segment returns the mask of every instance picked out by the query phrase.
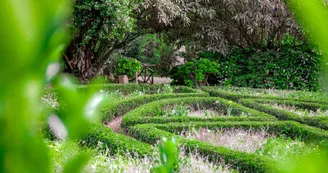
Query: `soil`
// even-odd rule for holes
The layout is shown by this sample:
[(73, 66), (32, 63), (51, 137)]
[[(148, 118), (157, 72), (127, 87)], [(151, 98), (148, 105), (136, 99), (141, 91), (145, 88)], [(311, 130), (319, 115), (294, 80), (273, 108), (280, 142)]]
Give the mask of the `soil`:
[(109, 122), (105, 122), (104, 125), (108, 127), (114, 131), (114, 132), (118, 133), (122, 133), (123, 131), (120, 125), (121, 125), (122, 120), (122, 116), (120, 116), (113, 119), (113, 120)]
[(207, 112), (208, 116), (214, 116), (219, 115), (219, 113), (213, 110), (194, 110), (190, 112), (189, 111), (188, 116), (193, 117), (205, 117), (205, 116)]
[[(172, 80), (171, 78), (163, 77), (154, 77), (154, 84), (169, 84), (173, 81)], [(140, 81), (143, 81), (142, 77), (141, 76), (137, 79)]]

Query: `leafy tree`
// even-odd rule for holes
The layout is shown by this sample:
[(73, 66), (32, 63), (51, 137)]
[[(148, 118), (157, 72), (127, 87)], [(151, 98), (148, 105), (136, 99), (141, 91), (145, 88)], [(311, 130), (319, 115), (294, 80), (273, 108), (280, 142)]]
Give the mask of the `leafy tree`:
[[(71, 65), (73, 70), (77, 69), (78, 74), (82, 79), (86, 79), (102, 73), (106, 63), (110, 61), (111, 55), (124, 47), (129, 43), (140, 36), (147, 34), (157, 34), (165, 36), (165, 43), (174, 47), (187, 46), (187, 50), (195, 55), (195, 53), (205, 49), (213, 51), (218, 51), (226, 55), (231, 48), (238, 47), (243, 50), (250, 48), (254, 48), (261, 51), (270, 50), (279, 50), (282, 46), (282, 38), (285, 34), (289, 34), (299, 40), (303, 40), (302, 44), (307, 44), (303, 31), (295, 21), (293, 15), (288, 8), (285, 3), (280, 0), (273, 0), (259, 1), (255, 0), (243, 1), (238, 0), (224, 1), (192, 0), (182, 0), (178, 1), (172, 0), (145, 0), (142, 2), (135, 0), (104, 0), (88, 1), (76, 0), (76, 4), (74, 8), (74, 14), (72, 17), (73, 25), (72, 23), (74, 41), (70, 46), (66, 54), (68, 61), (67, 66)], [(296, 39), (294, 44), (297, 46)]]
[(102, 69), (108, 58), (114, 51), (123, 47), (127, 43), (138, 36), (132, 34), (135, 30), (135, 25), (136, 21), (131, 12), (136, 8), (136, 1), (130, 0), (98, 0), (92, 1), (76, 0), (73, 12), (71, 25), (73, 34), (73, 40), (66, 52), (66, 62), (68, 67), (83, 79), (86, 79), (96, 75), (96, 74), (101, 73)]

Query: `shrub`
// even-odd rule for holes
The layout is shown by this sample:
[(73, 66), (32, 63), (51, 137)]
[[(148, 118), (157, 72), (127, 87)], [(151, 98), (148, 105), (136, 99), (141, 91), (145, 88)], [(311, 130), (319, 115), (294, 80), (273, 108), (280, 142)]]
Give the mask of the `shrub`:
[(310, 92), (300, 91), (282, 90), (278, 90), (256, 89), (252, 88), (236, 87), (219, 87), (207, 86), (203, 86), (201, 89), (206, 92), (208, 92), (211, 96), (220, 97), (238, 102), (240, 100), (238, 99), (247, 98), (261, 98), (265, 99), (282, 100), (292, 100), (306, 102), (312, 102), (316, 103), (327, 104), (328, 102), (327, 103), (328, 96), (326, 92)]
[(129, 77), (134, 76), (135, 76), (136, 72), (141, 69), (141, 63), (138, 61), (134, 59), (129, 59), (125, 57), (121, 57), (117, 60), (116, 65), (116, 67), (115, 72), (117, 76), (120, 75), (128, 75)]
[(165, 94), (147, 95), (132, 97), (124, 100), (120, 100), (109, 105), (104, 109), (102, 111), (102, 115), (101, 119), (103, 123), (104, 122), (113, 119), (113, 118), (118, 116), (123, 115), (133, 109), (143, 104), (144, 104), (158, 100), (170, 98), (191, 97), (204, 97), (208, 96), (208, 94), (204, 92), (200, 92), (198, 93), (189, 93), (169, 94)]
[(284, 37), (282, 49), (278, 50), (259, 50), (254, 48), (244, 49), (234, 49), (228, 54), (224, 56), (219, 53), (211, 52), (202, 52), (199, 54), (199, 58), (205, 58), (216, 62), (220, 65), (220, 69), (219, 73), (209, 75), (208, 79), (208, 83), (212, 85), (229, 85), (241, 87), (266, 88), (286, 89), (305, 90), (309, 90), (316, 91), (320, 89), (321, 70), (323, 69), (322, 64), (322, 58), (318, 50), (314, 47), (310, 45), (301, 43), (299, 46), (295, 46), (295, 40), (289, 36)]
[[(181, 122), (193, 122), (200, 121), (198, 122), (218, 121), (269, 121), (276, 120), (276, 118), (268, 114), (256, 111), (257, 110), (250, 109), (241, 105), (221, 98), (207, 97), (185, 97), (179, 98), (167, 99), (156, 101), (143, 105), (131, 111), (124, 115), (121, 127), (125, 128), (131, 126), (138, 124), (153, 123), (158, 123)], [(226, 114), (230, 106), (232, 107), (231, 116), (224, 116), (202, 117), (176, 116), (167, 117), (161, 116), (164, 113), (157, 113), (161, 112), (164, 107), (173, 106), (182, 103), (189, 106), (211, 108), (224, 111)]]
[(288, 100), (280, 100), (254, 99), (243, 99), (239, 102), (243, 105), (256, 110), (270, 114), (276, 117), (280, 120), (291, 120), (306, 124), (328, 130), (328, 117), (326, 116), (318, 116), (314, 117), (306, 116), (301, 116), (295, 113), (291, 112), (287, 110), (283, 110), (267, 105), (264, 104), (267, 103), (275, 103), (282, 104), (293, 105), (300, 108), (312, 110), (317, 109), (327, 110), (327, 105), (324, 105), (316, 103), (305, 103), (296, 101)]
[(181, 123), (159, 124), (140, 124), (130, 127), (129, 128), (130, 135), (139, 140), (152, 144), (156, 144), (162, 137), (171, 138), (175, 138), (180, 141), (181, 145), (188, 149), (189, 152), (195, 151), (199, 152), (202, 156), (207, 156), (210, 161), (217, 162), (224, 162), (233, 168), (237, 168), (241, 172), (275, 172), (275, 170), (280, 168), (274, 167), (276, 162), (276, 161), (266, 157), (262, 157), (255, 154), (248, 154), (244, 152), (236, 151), (227, 148), (216, 146), (203, 142), (184, 138), (178, 135), (183, 131), (202, 128), (206, 128), (214, 130), (218, 130), (234, 128), (260, 130), (266, 129), (267, 132), (275, 134), (282, 134), (293, 139), (297, 139), (306, 142), (314, 143), (320, 146), (325, 146), (327, 141), (328, 134), (326, 131), (316, 128), (289, 121), (274, 121), (272, 122), (189, 122)]
[(188, 62), (181, 66), (179, 66), (175, 68), (170, 72), (170, 76), (173, 80), (173, 83), (176, 84), (182, 85), (186, 85), (190, 87), (198, 85), (205, 85), (207, 84), (208, 76), (213, 73), (218, 73), (219, 71), (218, 70), (219, 66), (218, 64), (207, 59), (200, 59), (196, 61)]

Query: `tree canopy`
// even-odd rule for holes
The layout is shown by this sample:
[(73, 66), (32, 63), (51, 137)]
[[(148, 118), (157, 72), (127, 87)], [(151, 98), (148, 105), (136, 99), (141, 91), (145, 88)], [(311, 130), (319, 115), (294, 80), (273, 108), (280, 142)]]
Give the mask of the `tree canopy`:
[(264, 1), (250, 0), (244, 1), (238, 0), (222, 1), (198, 0), (146, 0), (142, 1), (134, 0), (100, 0), (90, 1), (76, 0), (71, 24), (73, 33), (73, 41), (66, 52), (66, 61), (71, 70), (83, 79), (92, 77), (102, 73), (106, 63), (108, 63), (112, 54), (121, 50), (138, 37), (147, 34), (155, 34), (164, 38), (167, 43), (178, 48), (182, 45), (186, 45), (190, 52), (195, 52), (206, 49), (206, 50), (217, 51), (224, 54), (228, 53), (231, 48), (236, 47), (243, 49), (250, 48), (248, 47), (264, 50), (270, 49), (275, 50), (280, 49), (282, 45), (282, 39), (285, 34), (291, 35), (298, 40), (304, 40), (299, 44), (306, 44), (306, 40), (302, 31), (296, 22), (291, 12), (285, 3), (280, 0), (262, 0)]

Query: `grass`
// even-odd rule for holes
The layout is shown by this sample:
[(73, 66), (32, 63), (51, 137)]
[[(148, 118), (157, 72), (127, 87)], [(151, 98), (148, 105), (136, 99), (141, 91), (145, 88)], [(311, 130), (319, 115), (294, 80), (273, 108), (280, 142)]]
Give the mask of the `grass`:
[(318, 146), (311, 144), (307, 144), (299, 140), (295, 139), (288, 138), (283, 136), (279, 136), (273, 135), (269, 133), (264, 129), (260, 131), (255, 131), (251, 129), (247, 130), (239, 129), (228, 129), (224, 130), (214, 131), (204, 128), (200, 128), (199, 130), (194, 130), (182, 132), (180, 135), (190, 139), (194, 139), (212, 144), (213, 145), (221, 146), (235, 150), (241, 151), (249, 153), (254, 153), (261, 156), (266, 157), (273, 159), (277, 161), (287, 160), (291, 158), (295, 158), (303, 156), (309, 154), (318, 150)]
[[(101, 173), (105, 172), (122, 173), (150, 173), (153, 168), (159, 164), (159, 157), (157, 152), (153, 152), (153, 156), (149, 157), (132, 157), (130, 154), (122, 155), (109, 156), (108, 152), (104, 153), (89, 149), (84, 148), (80, 148), (76, 143), (72, 143), (54, 142), (47, 141), (50, 147), (53, 160), (52, 161), (52, 172), (55, 173), (63, 171), (63, 165), (73, 156), (77, 154), (82, 151), (89, 151), (94, 153), (91, 159), (83, 170), (83, 172), (90, 173)], [(207, 158), (203, 157), (197, 153), (187, 153), (182, 149), (180, 153), (179, 160), (179, 171), (177, 172), (184, 173), (188, 172), (203, 173), (225, 173), (236, 172), (235, 170), (231, 170), (228, 166), (223, 166), (209, 162)]]
[(214, 145), (221, 146), (235, 150), (237, 150), (249, 153), (253, 153), (265, 144), (268, 139), (274, 136), (264, 131), (266, 130), (258, 131), (238, 129), (230, 129), (217, 131), (213, 131), (205, 128), (201, 128), (198, 130), (186, 131), (181, 133), (182, 136), (190, 139), (194, 139), (212, 144)]
[[(164, 109), (156, 113), (158, 115), (157, 116), (176, 117), (182, 116), (197, 117), (206, 117), (206, 118), (218, 116), (232, 116), (231, 111), (232, 113), (232, 107), (228, 107), (226, 110), (220, 109), (222, 110), (213, 109), (215, 108), (210, 108), (200, 107), (198, 103), (197, 106), (189, 106), (181, 104), (179, 105), (169, 106), (162, 108)], [(240, 116), (246, 116), (246, 113), (244, 113)]]

